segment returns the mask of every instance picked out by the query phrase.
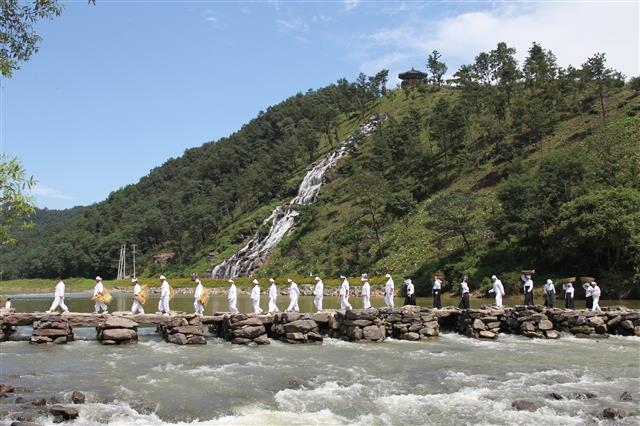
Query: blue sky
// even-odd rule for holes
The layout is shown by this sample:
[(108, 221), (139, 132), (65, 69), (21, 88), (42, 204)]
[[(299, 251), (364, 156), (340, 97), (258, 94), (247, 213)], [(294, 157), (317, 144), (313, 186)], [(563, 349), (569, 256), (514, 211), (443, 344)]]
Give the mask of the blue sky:
[(432, 1), (263, 1), (243, 2), (221, 1), (98, 1), (95, 7), (84, 1), (65, 2), (61, 17), (39, 23), (36, 28), (42, 39), (40, 50), (13, 75), (1, 81), (0, 150), (10, 156), (17, 156), (38, 184), (31, 192), (39, 208), (59, 209), (91, 204), (105, 199), (109, 193), (140, 179), (171, 157), (179, 157), (186, 149), (230, 135), (264, 110), (299, 92), (321, 88), (343, 78), (354, 81), (360, 72), (371, 75), (388, 68), (391, 88), (398, 84), (397, 74), (413, 67), (424, 70), (427, 56), (434, 49), (440, 52), (452, 75), (462, 64), (472, 63), (476, 54), (493, 49), (500, 40), (516, 48), (521, 62), (534, 40), (555, 53), (561, 66), (580, 65), (596, 52), (606, 52), (607, 65), (630, 77), (640, 75), (640, 9), (637, 1), (440, 2)]

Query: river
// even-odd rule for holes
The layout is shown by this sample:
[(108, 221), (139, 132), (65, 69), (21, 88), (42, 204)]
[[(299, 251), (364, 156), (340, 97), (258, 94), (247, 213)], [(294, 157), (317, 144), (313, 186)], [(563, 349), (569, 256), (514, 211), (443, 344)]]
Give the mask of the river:
[[(430, 342), (409, 342), (390, 340), (377, 344), (364, 344), (325, 339), (322, 345), (291, 345), (275, 341), (271, 345), (254, 348), (236, 345), (210, 336), (205, 346), (179, 346), (166, 343), (150, 328), (143, 328), (138, 344), (119, 347), (99, 345), (93, 329), (74, 329), (77, 340), (66, 345), (41, 347), (22, 342), (3, 342), (0, 353), (0, 382), (32, 390), (34, 396), (58, 396), (66, 400), (74, 389), (87, 395), (87, 403), (80, 405), (80, 420), (73, 424), (155, 425), (168, 424), (213, 425), (400, 425), (478, 424), (491, 425), (533, 424), (610, 424), (596, 417), (608, 406), (635, 413), (615, 423), (633, 425), (640, 423), (640, 338), (612, 336), (602, 340), (578, 339), (564, 334), (560, 340), (534, 340), (518, 336), (502, 335), (495, 341), (481, 341), (446, 333)], [(49, 307), (50, 299), (15, 296), (14, 306), (41, 310)], [(68, 297), (67, 303), (73, 311), (91, 307), (84, 296)], [(514, 410), (510, 403), (520, 399), (533, 402), (539, 408), (534, 412)], [(191, 297), (177, 297), (171, 307), (190, 311)], [(117, 296), (113, 309), (128, 305), (127, 297)], [(620, 401), (619, 397), (624, 390), (631, 393), (634, 401)], [(249, 302), (243, 296), (239, 308), (248, 311)], [(303, 298), (301, 309), (310, 306), (310, 298)], [(53, 418), (41, 419), (42, 424), (53, 424)], [(558, 400), (550, 397), (551, 392), (566, 398)], [(593, 398), (579, 399), (593, 393)], [(5, 418), (0, 424), (11, 424)]]

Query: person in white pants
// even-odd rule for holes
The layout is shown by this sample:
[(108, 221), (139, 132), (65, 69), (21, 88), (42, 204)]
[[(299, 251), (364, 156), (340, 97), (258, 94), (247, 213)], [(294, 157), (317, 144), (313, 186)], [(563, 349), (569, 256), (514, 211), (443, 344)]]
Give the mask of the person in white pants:
[(161, 290), (159, 302), (158, 307), (159, 312), (164, 315), (170, 315), (169, 298), (170, 300), (170, 287), (168, 281), (164, 275), (160, 275), (159, 279), (161, 280)]
[(134, 284), (133, 293), (132, 297), (133, 301), (131, 311), (134, 314), (138, 313), (143, 314), (145, 313), (140, 298), (141, 293), (142, 289), (138, 282), (137, 278), (133, 277), (131, 280), (132, 284)]
[(592, 292), (593, 302), (592, 311), (601, 311), (601, 309), (599, 305), (599, 300), (601, 295), (601, 291), (599, 287), (595, 281), (591, 282)]
[(290, 284), (289, 295), (290, 299), (290, 303), (286, 311), (290, 311), (299, 312), (299, 308), (298, 303), (300, 294), (299, 289), (296, 283), (291, 279), (286, 280)]
[(385, 298), (384, 296), (385, 304), (386, 306), (392, 308), (394, 307), (394, 299), (395, 293), (394, 282), (390, 274), (387, 273), (385, 276), (387, 280), (385, 284)]
[[(106, 304), (99, 300), (96, 300), (94, 304), (94, 313), (98, 315), (102, 309), (104, 314), (108, 313), (108, 308)], [(104, 292), (104, 288), (101, 277), (97, 276), (95, 279), (96, 283), (94, 290), (93, 296), (95, 297)]]
[(271, 284), (269, 289), (268, 298), (269, 296), (268, 309), (268, 313), (274, 314), (273, 313), (279, 312), (279, 308), (278, 308), (276, 303), (277, 299), (277, 287), (274, 279), (270, 277), (269, 281)]
[(56, 284), (54, 294), (54, 300), (50, 308), (47, 312), (50, 313), (56, 310), (59, 306), (63, 309), (63, 313), (68, 313), (69, 311), (68, 307), (64, 304), (65, 289), (65, 285), (60, 276), (56, 277)]
[(367, 277), (361, 279), (362, 283), (361, 295), (363, 299), (363, 309), (367, 309), (371, 308), (371, 304), (370, 300), (371, 294), (370, 285)]
[(348, 300), (349, 296), (349, 283), (347, 278), (343, 274), (339, 277), (343, 280), (339, 292), (339, 309), (342, 310), (353, 309), (351, 305)]
[(227, 296), (228, 302), (229, 312), (233, 314), (237, 314), (239, 312), (236, 305), (237, 305), (237, 290), (234, 282), (231, 278), (228, 281), (230, 285), (228, 292), (228, 298)]
[(321, 277), (316, 276), (315, 279), (315, 283), (316, 283), (313, 291), (314, 297), (314, 305), (319, 313), (322, 311), (322, 307), (324, 290), (323, 288), (324, 286), (323, 281), (319, 278)]
[(202, 295), (204, 291), (204, 288), (201, 282), (197, 276), (193, 277), (196, 287), (194, 293), (194, 310), (195, 314), (199, 316), (203, 316), (204, 311), (204, 307), (199, 299)]
[(505, 294), (505, 293), (503, 285), (499, 279), (494, 275), (491, 278), (493, 285), (492, 289), (489, 290), (489, 293), (495, 293), (495, 301), (496, 307), (501, 307), (502, 305), (502, 298)]
[(252, 280), (253, 287), (250, 296), (250, 298), (252, 302), (253, 309), (253, 313), (258, 314), (262, 313), (263, 311), (260, 307), (260, 290), (259, 283), (257, 279)]

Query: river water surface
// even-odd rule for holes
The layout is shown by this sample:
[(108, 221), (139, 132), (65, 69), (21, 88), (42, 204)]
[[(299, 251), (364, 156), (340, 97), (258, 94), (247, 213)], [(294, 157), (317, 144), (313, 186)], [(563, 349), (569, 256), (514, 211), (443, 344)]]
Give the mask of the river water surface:
[[(443, 334), (436, 340), (425, 342), (403, 342), (389, 339), (382, 343), (363, 344), (327, 339), (320, 345), (292, 345), (274, 341), (270, 345), (253, 348), (238, 346), (210, 336), (205, 346), (179, 346), (166, 343), (150, 328), (141, 328), (139, 344), (118, 347), (101, 345), (95, 340), (95, 330), (76, 328), (76, 340), (66, 345), (36, 346), (23, 342), (3, 342), (0, 353), (0, 382), (32, 390), (35, 395), (58, 396), (66, 400), (74, 389), (87, 395), (87, 403), (78, 406), (81, 419), (74, 424), (157, 425), (166, 424), (223, 425), (411, 425), (467, 424), (472, 425), (553, 424), (610, 424), (597, 417), (607, 406), (635, 413), (615, 423), (633, 425), (640, 423), (640, 338), (612, 336), (608, 339), (586, 340), (564, 335), (558, 340), (534, 340), (518, 336), (502, 335), (495, 341), (480, 341), (453, 334)], [(517, 399), (532, 401), (538, 408), (533, 412), (516, 410), (510, 405)], [(66, 301), (72, 310), (86, 302), (84, 297)], [(173, 300), (187, 311), (192, 297)], [(631, 392), (634, 401), (619, 401), (623, 391)], [(30, 303), (48, 305), (51, 299), (36, 301), (30, 298)], [(41, 419), (43, 424), (52, 424), (53, 418)], [(551, 392), (566, 399), (552, 399)], [(26, 300), (17, 297), (15, 306)], [(3, 419), (0, 424), (9, 424), (11, 419)]]

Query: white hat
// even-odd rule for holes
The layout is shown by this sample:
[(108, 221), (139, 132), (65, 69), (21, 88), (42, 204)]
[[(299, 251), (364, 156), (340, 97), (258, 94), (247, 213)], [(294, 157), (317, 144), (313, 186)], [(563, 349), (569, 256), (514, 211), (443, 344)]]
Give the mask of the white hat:
[(387, 274), (385, 274), (386, 279), (387, 278), (391, 278), (391, 276), (388, 272)]
[(133, 277), (131, 280), (132, 284), (133, 283), (138, 281), (137, 278)]
[(292, 283), (293, 281), (293, 280), (289, 278), (288, 280), (287, 278), (287, 282), (289, 283)]
[(408, 284), (412, 283), (412, 279), (410, 278), (408, 278), (404, 280), (405, 285), (406, 284)]
[(275, 280), (272, 278), (270, 278), (269, 281), (271, 283), (275, 283)]
[(258, 280), (256, 279), (255, 278), (252, 282), (252, 284), (259, 284)]
[(549, 284), (553, 284), (553, 281), (551, 279), (547, 279), (546, 283)]
[(491, 279), (497, 279), (497, 276), (496, 275), (492, 275)]
[(234, 282), (231, 278), (230, 280), (229, 278), (228, 283), (234, 284)]
[(164, 280), (167, 278), (163, 275), (160, 275), (159, 279)]
[(319, 281), (320, 279), (319, 275), (318, 277), (317, 275), (315, 278), (315, 281)]
[(342, 279), (346, 279), (346, 276), (342, 275), (340, 275), (341, 280)]
[(103, 279), (99, 276), (96, 276), (95, 280), (97, 281), (101, 281)]

